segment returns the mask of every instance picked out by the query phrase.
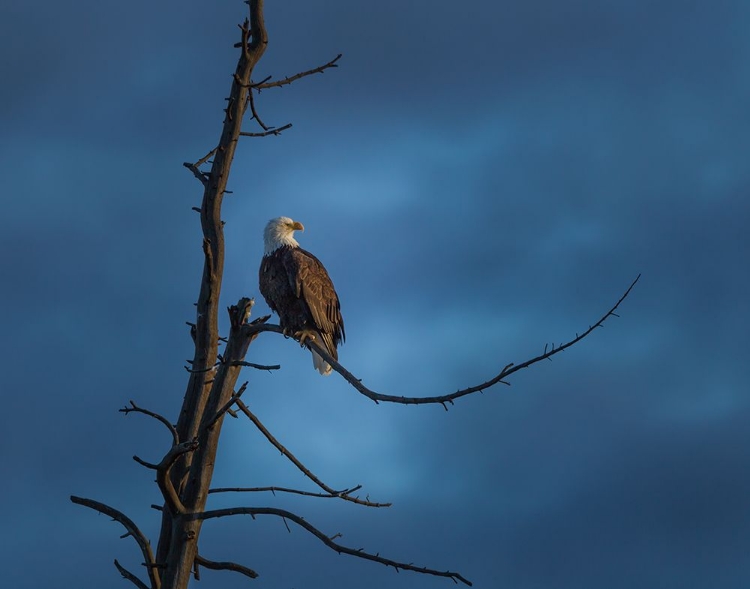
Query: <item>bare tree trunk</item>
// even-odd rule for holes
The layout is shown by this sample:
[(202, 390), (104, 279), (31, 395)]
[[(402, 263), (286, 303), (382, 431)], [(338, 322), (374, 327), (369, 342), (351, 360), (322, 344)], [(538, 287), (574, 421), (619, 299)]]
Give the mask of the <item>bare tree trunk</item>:
[[(223, 415), (209, 427), (204, 427), (231, 398), (240, 372), (240, 365), (232, 365), (232, 361), (243, 361), (250, 342), (250, 336), (242, 330), (246, 308), (233, 307), (232, 328), (223, 361), (217, 369), (213, 369), (217, 361), (219, 340), (218, 315), (224, 264), (224, 240), (221, 208), (248, 101), (252, 71), (265, 51), (268, 41), (263, 16), (263, 0), (250, 0), (250, 18), (242, 26), (241, 52), (233, 78), (221, 135), (217, 147), (212, 151), (213, 161), (209, 174), (202, 174), (195, 165), (192, 170), (204, 184), (204, 192), (200, 213), (203, 235), (204, 265), (197, 307), (197, 317), (194, 332), (195, 350), (190, 377), (176, 428), (180, 440), (198, 440), (198, 448), (192, 453), (184, 453), (173, 469), (172, 482), (177, 487), (185, 514), (204, 511), (216, 456)], [(197, 550), (201, 520), (186, 520), (183, 513), (173, 513), (175, 507), (165, 504), (162, 516), (162, 526), (155, 561), (165, 565), (161, 575), (163, 589), (183, 589), (187, 587)]]

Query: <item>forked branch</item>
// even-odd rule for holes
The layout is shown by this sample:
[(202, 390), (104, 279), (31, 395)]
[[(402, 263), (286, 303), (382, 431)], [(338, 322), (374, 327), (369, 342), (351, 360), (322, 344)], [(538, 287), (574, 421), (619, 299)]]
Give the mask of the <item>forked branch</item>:
[(189, 162), (184, 162), (183, 166), (189, 170), (195, 177), (197, 179), (206, 187), (208, 186), (208, 182), (209, 174), (200, 171), (198, 164), (194, 164)]
[(284, 131), (292, 127), (292, 123), (290, 123), (278, 128), (268, 129), (262, 132), (240, 132), (240, 136), (251, 137), (264, 137), (272, 135), (278, 136)]
[(469, 586), (473, 584), (459, 573), (450, 571), (440, 571), (424, 567), (418, 567), (408, 563), (403, 563), (382, 557), (377, 554), (368, 553), (361, 549), (355, 549), (339, 544), (301, 517), (291, 512), (281, 509), (265, 507), (235, 507), (190, 514), (185, 517), (204, 520), (234, 515), (250, 515), (254, 519), (256, 515), (273, 515), (295, 523), (319, 539), (327, 546), (338, 553), (348, 554), (360, 558), (393, 567), (397, 570), (407, 570), (451, 579), (455, 582), (460, 581)]
[(271, 444), (275, 447), (285, 456), (306, 476), (322, 489), (330, 495), (358, 504), (373, 507), (387, 507), (391, 505), (390, 503), (376, 503), (361, 499), (348, 494), (362, 487), (358, 485), (352, 488), (339, 491), (333, 489), (324, 483), (306, 467), (288, 450), (280, 443), (240, 399), (236, 399), (236, 404), (240, 409), (253, 423), (261, 432)]

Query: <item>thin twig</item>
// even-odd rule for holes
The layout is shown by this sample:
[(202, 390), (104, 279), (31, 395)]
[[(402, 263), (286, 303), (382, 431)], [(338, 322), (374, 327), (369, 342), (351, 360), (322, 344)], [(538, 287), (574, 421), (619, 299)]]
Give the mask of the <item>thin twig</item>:
[(198, 167), (209, 160), (216, 152), (218, 148), (217, 146), (216, 148), (214, 148), (210, 151), (203, 157), (197, 161), (193, 166)]
[(240, 132), (239, 135), (249, 137), (263, 137), (271, 135), (278, 135), (282, 132), (292, 127), (292, 123), (290, 123), (278, 128), (270, 129), (266, 131), (258, 133), (248, 132)]
[(245, 391), (249, 382), (246, 380), (240, 388), (229, 400), (205, 426), (203, 426), (203, 429), (207, 429), (213, 426), (220, 417), (229, 410), (242, 395)]
[(347, 493), (360, 488), (360, 486), (358, 486), (340, 491), (336, 491), (324, 483), (308, 469), (271, 434), (260, 421), (239, 398), (236, 403), (242, 412), (246, 415), (269, 441), (273, 445), (285, 456), (304, 474), (318, 486), (329, 494), (357, 504), (373, 507), (387, 507), (391, 505), (390, 503), (376, 503), (354, 497)]
[(301, 78), (318, 73), (323, 73), (326, 69), (338, 67), (336, 63), (342, 56), (342, 54), (338, 54), (334, 59), (323, 65), (318, 67), (274, 82), (263, 81), (256, 84), (251, 85), (251, 88), (258, 91), (265, 89), (287, 85)]
[(131, 572), (126, 569), (115, 559), (114, 564), (120, 573), (122, 577), (130, 581), (140, 589), (151, 589)]
[(242, 38), (241, 45), (243, 50), (243, 54), (246, 59), (250, 59), (250, 50), (248, 41), (251, 34), (249, 27), (248, 28), (249, 22), (246, 18), (244, 22), (240, 27), (242, 32)]
[(213, 510), (186, 515), (185, 518), (204, 520), (234, 515), (271, 515), (292, 521), (316, 537), (327, 546), (339, 553), (347, 554), (389, 566), (399, 569), (408, 570), (420, 573), (449, 578), (455, 581), (460, 581), (469, 586), (473, 584), (459, 573), (450, 571), (439, 571), (425, 567), (417, 567), (412, 564), (399, 562), (366, 552), (361, 549), (353, 549), (334, 542), (331, 538), (309, 523), (303, 518), (286, 510), (267, 507), (236, 507), (230, 508)]
[(259, 82), (255, 83), (251, 83), (251, 87), (255, 87), (256, 88), (263, 85), (264, 84), (270, 80), (274, 76), (268, 75)]
[(238, 366), (249, 367), (260, 370), (271, 371), (278, 370), (282, 367), (279, 365), (262, 365), (244, 361), (235, 361), (231, 363), (230, 362), (230, 366)]
[(196, 555), (195, 560), (195, 564), (211, 570), (228, 570), (233, 571), (254, 579), (258, 577), (258, 573), (248, 567), (227, 561), (219, 562), (209, 560), (199, 555)]
[(161, 584), (159, 576), (156, 570), (153, 554), (150, 543), (132, 520), (120, 511), (105, 504), (94, 500), (79, 497), (71, 495), (70, 499), (73, 503), (84, 506), (109, 516), (114, 520), (121, 523), (138, 544), (144, 557), (145, 562), (153, 566), (147, 566), (148, 572), (152, 587), (152, 589), (159, 589)]
[(119, 410), (125, 414), (132, 412), (142, 413), (156, 419), (165, 425), (169, 430), (173, 439), (173, 445), (179, 444), (179, 437), (176, 429), (170, 421), (161, 415), (137, 406), (134, 401), (130, 400), (130, 407), (125, 407)]

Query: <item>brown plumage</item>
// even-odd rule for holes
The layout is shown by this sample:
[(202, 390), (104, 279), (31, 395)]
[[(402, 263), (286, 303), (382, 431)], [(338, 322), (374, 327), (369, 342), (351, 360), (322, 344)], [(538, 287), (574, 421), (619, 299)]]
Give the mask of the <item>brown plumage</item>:
[[(294, 230), (303, 230), (302, 224), (285, 217), (280, 217), (269, 222), (264, 233), (265, 251), (259, 270), (260, 291), (271, 309), (279, 315), (280, 324), (287, 335), (293, 335), (303, 341), (310, 336), (324, 347), (334, 359), (338, 359), (337, 346), (345, 340), (344, 322), (340, 310), (340, 302), (332, 282), (324, 266), (314, 255), (299, 247), (293, 236)], [(314, 366), (322, 374), (329, 375), (332, 368), (313, 351)]]

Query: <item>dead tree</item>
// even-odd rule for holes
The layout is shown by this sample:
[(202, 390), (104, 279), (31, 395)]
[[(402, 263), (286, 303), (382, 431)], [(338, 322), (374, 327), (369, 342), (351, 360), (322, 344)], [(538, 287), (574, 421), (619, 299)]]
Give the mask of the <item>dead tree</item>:
[[(248, 567), (230, 562), (213, 562), (199, 553), (201, 527), (205, 521), (232, 515), (273, 516), (301, 527), (333, 550), (403, 570), (444, 577), (471, 585), (459, 572), (421, 567), (342, 545), (335, 541), (341, 534), (328, 535), (297, 514), (282, 509), (266, 507), (241, 507), (209, 510), (206, 506), (209, 493), (268, 491), (337, 499), (371, 507), (387, 507), (389, 503), (376, 503), (358, 496), (359, 486), (337, 490), (321, 481), (272, 435), (241, 399), (248, 383), (235, 387), (242, 369), (276, 370), (280, 366), (262, 366), (244, 361), (249, 345), (263, 332), (281, 333), (280, 326), (267, 323), (270, 315), (249, 321), (253, 300), (245, 297), (228, 308), (231, 328), (227, 338), (220, 338), (218, 323), (225, 248), (221, 209), (237, 144), (240, 138), (277, 135), (290, 128), (291, 124), (275, 127), (265, 125), (256, 111), (254, 95), (263, 90), (287, 85), (299, 79), (337, 67), (338, 56), (322, 66), (276, 81), (268, 77), (256, 82), (252, 80), (252, 75), (269, 42), (263, 18), (263, 0), (249, 0), (249, 18), (240, 26), (239, 57), (226, 106), (222, 132), (217, 145), (196, 162), (183, 164), (203, 186), (202, 205), (195, 208), (200, 215), (204, 261), (195, 323), (189, 323), (195, 348), (190, 367), (187, 388), (176, 425), (166, 418), (131, 402), (121, 412), (143, 414), (159, 421), (171, 433), (172, 445), (157, 464), (133, 457), (139, 464), (154, 471), (164, 502), (160, 508), (162, 521), (156, 552), (134, 522), (119, 510), (94, 500), (72, 496), (71, 501), (110, 516), (126, 528), (125, 537), (132, 537), (141, 549), (147, 581), (113, 561), (122, 576), (141, 589), (186, 589), (191, 576), (199, 579), (200, 567), (212, 570), (230, 570), (254, 579), (258, 574)], [(228, 413), (234, 414), (237, 408), (320, 490), (316, 492), (278, 487), (237, 488), (210, 488), (223, 420)], [(506, 379), (514, 373), (551, 357), (582, 340), (611, 317), (636, 283), (637, 277), (617, 303), (596, 322), (567, 343), (545, 348), (542, 354), (519, 364), (508, 364), (497, 375), (483, 383), (444, 395), (416, 397), (383, 394), (372, 391), (314, 342), (307, 342), (360, 393), (374, 401), (407, 404), (441, 404), (445, 409), (460, 397), (485, 390), (497, 384), (509, 384)], [(247, 109), (261, 130), (257, 132), (242, 132), (243, 119)]]

